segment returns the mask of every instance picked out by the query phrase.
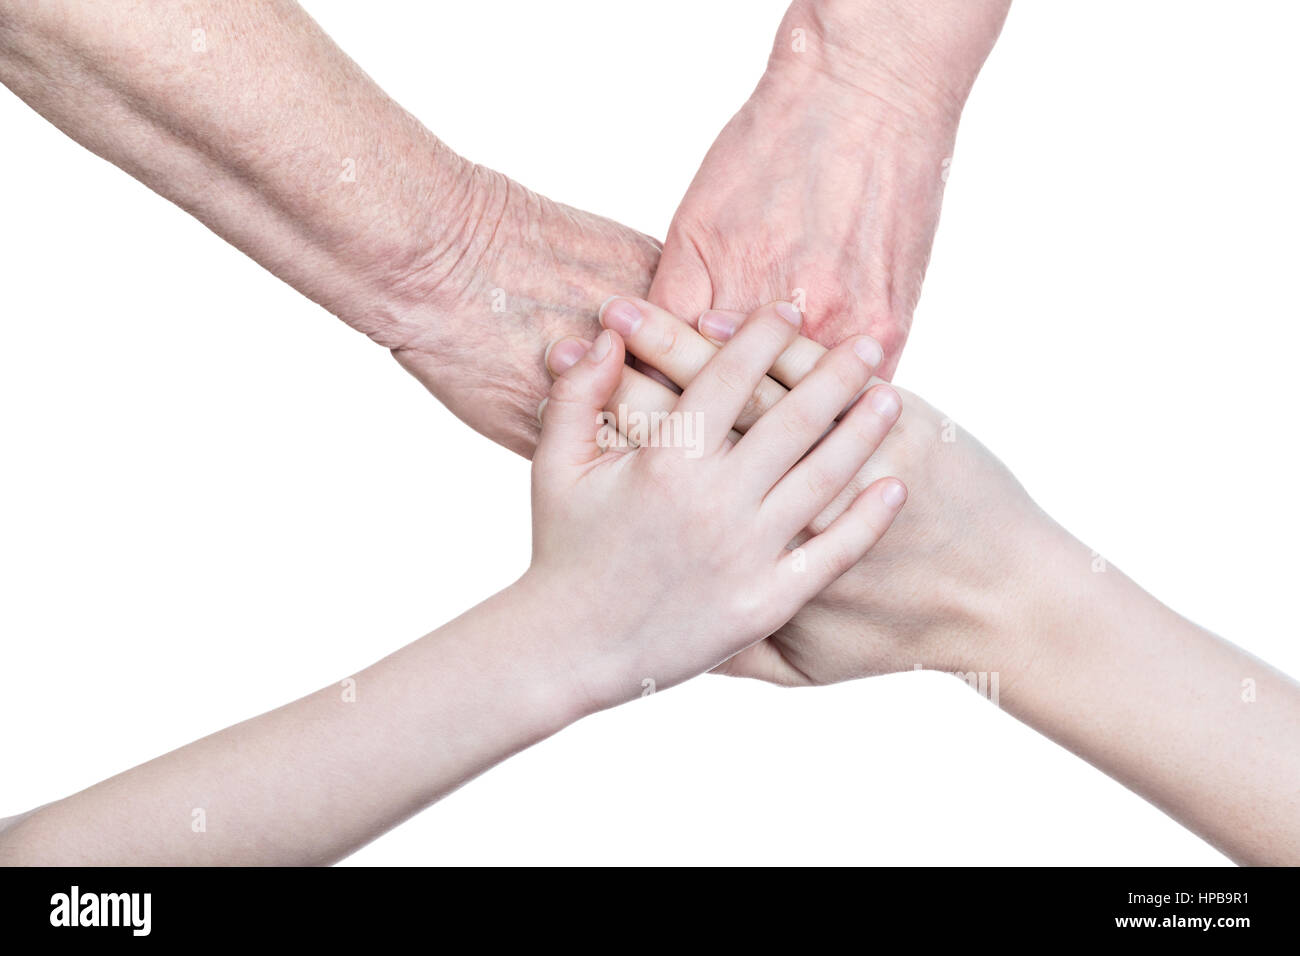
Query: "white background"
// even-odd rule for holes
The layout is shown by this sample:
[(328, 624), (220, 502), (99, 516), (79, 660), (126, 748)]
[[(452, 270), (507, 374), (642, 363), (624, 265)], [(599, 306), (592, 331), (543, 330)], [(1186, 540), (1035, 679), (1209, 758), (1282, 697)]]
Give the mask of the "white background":
[[(381, 351), (4, 93), (0, 97), (3, 227), (0, 231), (0, 816), (23, 811), (352, 673), (515, 579), (528, 559), (527, 464), (456, 422)], [(1296, 619), (1297, 311), (1297, 8), (1290, 3), (1019, 2), (976, 88), (965, 116), (925, 294), (897, 380), (948, 411), (1002, 457), (1050, 513), (1169, 604), (1293, 674), (1300, 674)], [(943, 675), (907, 674), (800, 692), (712, 676), (586, 721), (503, 765), (352, 857), (351, 863), (833, 863), (1215, 864), (1225, 859), (1140, 799)], [(315, 3), (307, 7), (381, 85), (455, 148), (553, 197), (661, 235), (701, 156), (760, 75), (783, 0)]]

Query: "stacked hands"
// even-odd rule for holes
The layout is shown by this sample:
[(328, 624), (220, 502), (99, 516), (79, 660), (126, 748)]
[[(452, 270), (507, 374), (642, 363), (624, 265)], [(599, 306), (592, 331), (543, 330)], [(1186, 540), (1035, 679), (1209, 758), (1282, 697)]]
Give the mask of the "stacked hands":
[[(1090, 552), (1039, 509), (997, 458), (921, 399), (891, 385), (924, 276), (962, 106), (1005, 18), (1009, 0), (794, 0), (756, 90), (711, 146), (661, 245), (621, 224), (553, 202), (454, 154), (377, 88), (295, 4), (208, 0), (132, 7), (129, 16), (101, 14), (101, 6), (58, 0), (0, 11), (0, 80), (64, 131), (142, 180), (380, 345), (470, 426), (533, 460), (533, 561), (508, 589), (350, 679), (362, 692), (344, 707), (334, 686), (160, 757), (77, 794), (0, 822), (0, 861), (49, 863), (318, 863), (336, 860), (510, 755), (589, 714), (712, 670), (787, 685), (824, 684), (914, 668), (1000, 676), (999, 706), (1116, 778), (1241, 862), (1300, 862), (1300, 690), (1293, 681), (1166, 608), (1119, 572), (1089, 574)], [(188, 813), (200, 805), (214, 823), (194, 841)], [(198, 58), (188, 43), (195, 21), (214, 39)], [(337, 158), (346, 156), (358, 175), (337, 181)], [(1237, 693), (1243, 677), (1258, 691), (1246, 707)]]
[[(534, 575), (575, 612), (569, 669), (581, 676), (579, 714), (633, 698), (648, 678), (666, 686), (707, 670), (788, 685), (816, 685), (917, 668), (952, 672), (984, 692), (989, 672), (1000, 677), (1000, 705), (1121, 780), (1240, 861), (1274, 863), (1300, 860), (1300, 761), (1286, 743), (1300, 724), (1300, 694), (1294, 682), (1168, 610), (1119, 573), (1087, 574), (1092, 553), (1043, 513), (999, 460), (936, 409), (879, 379), (883, 352), (870, 336), (851, 336), (830, 349), (799, 335), (802, 318), (790, 302), (777, 301), (750, 313), (708, 309), (691, 325), (646, 300), (615, 296), (601, 307), (597, 337), (567, 336), (550, 343), (544, 361), (556, 384), (538, 411), (543, 431), (534, 466)], [(1235, 694), (1240, 675), (1269, 685), (1270, 706), (1247, 710)], [(612, 616), (582, 614), (614, 592), (627, 599)], [(1235, 743), (1254, 740), (1274, 763), (1266, 770)], [(681, 420), (693, 414), (702, 421), (694, 433)], [(1197, 726), (1215, 726), (1213, 738), (1196, 733)]]
[[(673, 568), (674, 576), (662, 593), (645, 593), (652, 606), (693, 606), (688, 585), (704, 583), (716, 601), (721, 573), (735, 582), (720, 593), (740, 602), (746, 622), (757, 627), (745, 643), (699, 667), (789, 685), (824, 684), (921, 666), (960, 673), (988, 663), (989, 645), (998, 635), (988, 600), (1013, 573), (1002, 536), (1038, 513), (1010, 474), (974, 441), (943, 443), (940, 435), (953, 424), (920, 400), (879, 380), (883, 350), (871, 337), (853, 336), (830, 350), (798, 334), (802, 316), (786, 301), (765, 306), (751, 315), (713, 310), (701, 315), (697, 329), (646, 301), (617, 296), (599, 312), (605, 329), (593, 342), (577, 337), (560, 338), (547, 349), (546, 364), (557, 385), (538, 413), (545, 427), (534, 470), (539, 487), (546, 479), (544, 452), (557, 398), (601, 373), (596, 414), (583, 407), (588, 428), (660, 420), (664, 425), (638, 448), (625, 434), (597, 462), (606, 467), (646, 454), (644, 467), (666, 478), (660, 507), (652, 490), (626, 488), (618, 501), (601, 495), (586, 506), (621, 515), (617, 532), (664, 545), (656, 560), (637, 552), (647, 567)], [(782, 554), (779, 579), (730, 577), (756, 549), (748, 538), (775, 520), (773, 514), (790, 516), (775, 529)], [(715, 476), (695, 467), (695, 445), (672, 442), (691, 432), (667, 415), (700, 415), (706, 451), (736, 473)], [(921, 487), (898, 532), (884, 536), (908, 496), (901, 475)], [(683, 392), (620, 362), (624, 350)], [(749, 490), (759, 492), (758, 511), (735, 510), (734, 500)], [(543, 495), (534, 502), (539, 522), (553, 500)], [(714, 570), (680, 566), (693, 554)], [(585, 546), (600, 555), (620, 548), (611, 537), (606, 548)], [(731, 620), (728, 614), (702, 613), (702, 621)], [(696, 491), (690, 483), (695, 475), (710, 480)], [(670, 535), (678, 517), (683, 538)], [(851, 537), (859, 525), (869, 534)], [(665, 461), (678, 471), (659, 471)], [(637, 534), (639, 516), (648, 527)]]
[[(534, 575), (542, 591), (602, 612), (575, 635), (582, 649), (574, 663), (610, 660), (614, 670), (595, 679), (589, 692), (601, 706), (618, 702), (646, 678), (667, 687), (744, 654), (732, 667), (761, 670), (786, 680), (803, 675), (785, 660), (779, 644), (754, 644), (780, 629), (804, 604), (856, 564), (887, 530), (907, 495), (897, 478), (878, 478), (860, 490), (848, 488), (899, 417), (901, 401), (889, 385), (867, 386), (883, 355), (877, 342), (856, 336), (818, 358), (790, 391), (766, 409), (755, 408), (754, 396), (769, 370), (796, 340), (802, 316), (787, 302), (766, 306), (749, 317), (723, 349), (683, 375), (680, 395), (623, 366), (625, 343), (650, 360), (648, 343), (674, 331), (659, 313), (660, 329), (629, 321), (634, 305), (618, 299), (606, 308), (607, 324), (623, 331), (604, 330), (591, 344), (567, 338), (550, 351), (559, 378), (543, 408), (543, 433), (534, 461)], [(602, 410), (618, 411), (625, 401), (653, 423), (633, 447), (600, 432), (608, 426)], [(621, 592), (625, 596), (611, 609), (601, 596)]]

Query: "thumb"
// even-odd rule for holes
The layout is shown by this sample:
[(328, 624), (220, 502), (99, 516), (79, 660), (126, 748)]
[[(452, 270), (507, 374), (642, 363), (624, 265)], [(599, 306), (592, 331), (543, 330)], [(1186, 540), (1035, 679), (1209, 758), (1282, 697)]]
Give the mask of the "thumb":
[(550, 393), (539, 410), (542, 427), (536, 458), (571, 466), (587, 464), (604, 453), (596, 441), (602, 424), (601, 412), (614, 393), (624, 369), (624, 342), (616, 333), (606, 330), (597, 337), (585, 355), (554, 382)]

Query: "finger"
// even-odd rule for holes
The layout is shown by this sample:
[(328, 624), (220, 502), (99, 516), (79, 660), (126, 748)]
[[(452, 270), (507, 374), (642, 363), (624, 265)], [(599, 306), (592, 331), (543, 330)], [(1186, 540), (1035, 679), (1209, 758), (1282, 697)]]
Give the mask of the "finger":
[(666, 387), (675, 394), (680, 394), (680, 390), (666, 375), (639, 359), (634, 358), (630, 366), (654, 381)]
[(788, 302), (774, 302), (756, 310), (727, 344), (705, 366), (683, 392), (676, 409), (684, 416), (698, 416), (697, 434), (701, 435), (701, 450), (706, 454), (721, 447), (740, 414), (751, 402), (756, 391), (772, 364), (798, 333), (803, 315)]
[[(656, 369), (681, 388), (686, 388), (719, 349), (687, 323), (675, 315), (648, 302), (628, 297), (614, 297), (602, 306), (600, 317), (602, 325), (617, 332), (624, 338), (629, 352), (647, 365)], [(764, 378), (753, 394), (753, 402), (747, 405), (737, 419), (737, 427), (742, 431), (750, 426), (763, 412), (784, 396), (785, 390), (776, 381)]]
[[(811, 339), (801, 335), (782, 354), (769, 372), (768, 376), (788, 389), (793, 388), (812, 370), (823, 355), (828, 351), (826, 347)], [(710, 310), (699, 317), (698, 328), (703, 337), (711, 343), (720, 346), (729, 340), (745, 319), (744, 313), (731, 310)], [(759, 410), (760, 415), (768, 409), (769, 405)]]
[(764, 496), (826, 433), (844, 408), (863, 391), (873, 371), (883, 359), (883, 351), (873, 339), (858, 335), (825, 354), (811, 373), (751, 427), (734, 451), (743, 481)]
[[(812, 452), (773, 487), (764, 500), (762, 508), (765, 518), (775, 522), (783, 538), (791, 540), (838, 497), (878, 448), (900, 416), (901, 402), (897, 394), (890, 386), (882, 384), (873, 387), (843, 418)], [(755, 434), (756, 429), (750, 432), (745, 441)]]
[(554, 382), (550, 394), (539, 410), (542, 429), (535, 460), (565, 466), (581, 466), (598, 458), (604, 451), (597, 442), (603, 424), (602, 411), (615, 390), (624, 367), (624, 350), (622, 342), (616, 334), (607, 331), (600, 334), (583, 357)]
[(576, 336), (566, 336), (550, 342), (544, 354), (544, 363), (552, 378), (558, 378), (585, 356), (591, 347), (591, 340)]
[[(791, 389), (805, 378), (828, 350), (825, 346), (801, 334), (782, 355), (767, 374), (786, 389)], [(744, 320), (744, 313), (729, 310), (712, 310), (700, 316), (699, 327), (707, 340), (718, 345), (724, 344)], [(887, 355), (867, 387), (886, 381), (889, 377), (887, 370), (892, 361), (895, 365), (898, 360)], [(772, 406), (761, 402), (756, 414), (760, 416)], [(746, 430), (753, 421), (746, 421)], [(761, 393), (761, 398), (766, 398), (767, 393)]]
[[(605, 407), (613, 417), (612, 423), (637, 444), (637, 436), (627, 434), (638, 429), (629, 428), (629, 423), (637, 424), (672, 411), (679, 398), (679, 393), (634, 368), (626, 367), (612, 397)], [(552, 343), (548, 348), (545, 360), (548, 372), (556, 378), (584, 356), (590, 344), (577, 337), (568, 337)], [(740, 433), (733, 431), (730, 436), (733, 442), (740, 440)]]
[(810, 598), (822, 591), (862, 559), (887, 531), (905, 502), (907, 495), (905, 486), (897, 478), (884, 478), (875, 482), (862, 492), (849, 508), (822, 533), (813, 537), (781, 559), (781, 572), (806, 575), (804, 591)]
[[(612, 396), (606, 407), (606, 411), (615, 412), (621, 407), (643, 414), (671, 411), (678, 399), (678, 393), (647, 375), (630, 367), (626, 367)], [(583, 358), (591, 344), (576, 336), (559, 339), (549, 345), (545, 357), (545, 362), (548, 372), (554, 377), (558, 377)]]

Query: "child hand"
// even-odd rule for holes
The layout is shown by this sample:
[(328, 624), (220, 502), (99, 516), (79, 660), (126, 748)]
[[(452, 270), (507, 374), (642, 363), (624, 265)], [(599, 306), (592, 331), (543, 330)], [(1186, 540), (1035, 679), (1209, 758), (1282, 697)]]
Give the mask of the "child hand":
[[(857, 566), (806, 605), (771, 637), (729, 660), (720, 671), (787, 684), (830, 683), (921, 666), (949, 672), (989, 671), (1015, 652), (1002, 649), (1025, 615), (1017, 596), (1031, 593), (1039, 571), (1035, 543), (1054, 536), (1056, 525), (1041, 512), (1006, 468), (980, 443), (918, 397), (899, 387), (890, 394), (902, 400), (903, 411), (889, 434), (844, 492), (808, 524), (809, 535), (829, 527), (858, 493), (886, 475), (901, 477), (909, 487), (908, 506), (886, 539)], [(747, 321), (742, 313), (711, 311), (700, 317), (699, 330), (643, 300), (619, 298), (606, 303), (601, 322), (625, 335), (626, 350), (679, 387), (684, 387)], [(823, 345), (798, 336), (773, 365), (736, 427), (742, 432), (830, 357)], [(672, 389), (628, 367), (612, 400), (647, 415), (672, 407), (678, 396)], [(567, 337), (551, 344), (546, 361), (553, 374), (561, 374), (587, 343)]]
[(879, 385), (835, 420), (865, 387), (882, 352), (873, 340), (859, 335), (841, 344), (734, 443), (729, 435), (771, 366), (796, 338), (802, 316), (786, 302), (758, 309), (676, 399), (668, 414), (638, 423), (640, 447), (629, 447), (603, 413), (625, 369), (623, 339), (613, 331), (602, 332), (587, 352), (558, 379), (541, 411), (543, 428), (533, 467), (533, 563), (520, 585), (571, 623), (564, 652), (594, 706), (608, 706), (640, 694), (645, 687), (663, 688), (709, 670), (778, 629), (803, 605), (856, 563), (887, 530), (907, 496), (901, 481), (882, 477), (863, 490), (840, 517), (793, 552), (786, 547), (851, 481), (896, 421), (900, 404), (888, 385)]

